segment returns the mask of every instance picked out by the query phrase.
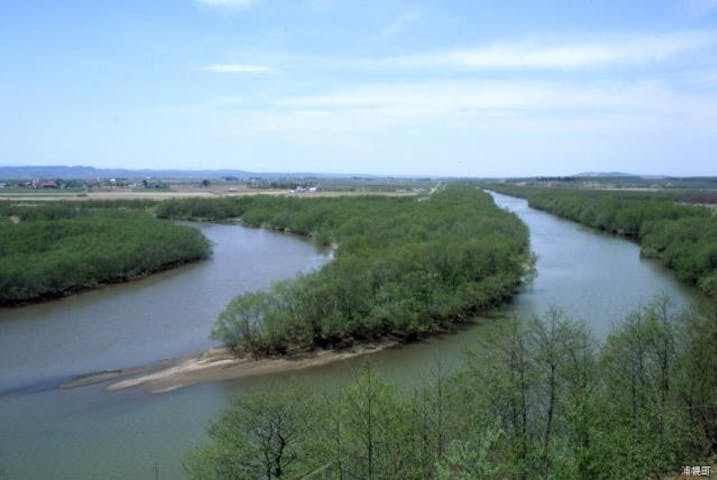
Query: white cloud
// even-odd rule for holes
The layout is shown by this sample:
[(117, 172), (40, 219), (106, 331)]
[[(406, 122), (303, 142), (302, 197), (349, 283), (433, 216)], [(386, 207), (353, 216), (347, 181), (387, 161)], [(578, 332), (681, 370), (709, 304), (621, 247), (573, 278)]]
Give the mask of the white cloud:
[(333, 93), (280, 99), (276, 104), (281, 107), (296, 109), (360, 109), (399, 108), (424, 109), (429, 112), (439, 112), (449, 110), (506, 110), (547, 109), (553, 110), (576, 109), (624, 110), (637, 108), (658, 111), (667, 107), (671, 108), (697, 106), (702, 102), (701, 97), (697, 99), (671, 90), (655, 82), (633, 82), (629, 83), (599, 82), (586, 85), (567, 82), (513, 82), (482, 81), (478, 82), (444, 82), (388, 84), (368, 85)]
[(537, 40), (507, 43), (499, 43), (479, 47), (400, 56), (368, 63), (386, 67), (421, 68), (455, 68), (471, 70), (496, 69), (579, 69), (601, 67), (613, 65), (640, 65), (656, 63), (678, 55), (717, 44), (717, 37), (714, 33), (696, 32), (606, 38), (586, 41), (561, 42)]
[(411, 25), (417, 21), (420, 16), (418, 12), (414, 11), (410, 11), (402, 14), (397, 17), (383, 29), (382, 36), (387, 37), (395, 35), (400, 33), (407, 29)]
[(656, 82), (603, 83), (597, 82), (586, 85), (574, 82), (476, 82), (470, 83), (434, 82), (419, 84), (402, 83), (359, 86), (352, 89), (325, 94), (281, 99), (275, 103), (275, 109), (255, 113), (244, 127), (255, 132), (292, 135), (324, 132), (338, 134), (388, 133), (397, 128), (414, 127), (431, 129), (452, 128), (456, 131), (551, 132), (596, 132), (659, 131), (663, 128), (712, 130), (717, 121), (717, 96), (709, 94), (701, 95), (683, 93)]
[(199, 3), (210, 6), (215, 7), (220, 7), (241, 9), (245, 9), (249, 8), (253, 6), (259, 2), (259, 0), (197, 0)]
[(268, 73), (273, 70), (269, 67), (256, 65), (236, 64), (215, 64), (203, 68), (203, 70), (215, 73)]

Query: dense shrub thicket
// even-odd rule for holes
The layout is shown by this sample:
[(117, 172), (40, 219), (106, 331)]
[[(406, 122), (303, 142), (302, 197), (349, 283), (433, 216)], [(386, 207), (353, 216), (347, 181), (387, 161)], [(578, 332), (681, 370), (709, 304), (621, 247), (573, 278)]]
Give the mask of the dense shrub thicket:
[(501, 303), (515, 291), (530, 264), (527, 229), (517, 217), (496, 207), (488, 194), (468, 186), (452, 185), (427, 197), (374, 197), (304, 198), (258, 196), (215, 200), (195, 199), (164, 202), (159, 208), (159, 215), (175, 218), (220, 218), (239, 217), (246, 223), (310, 236), (322, 243), (336, 245), (335, 259), (319, 271), (288, 282), (277, 283), (269, 291), (252, 293), (236, 297), (219, 317), (212, 335), (238, 351), (256, 353), (281, 353), (292, 347), (313, 346), (341, 346), (352, 342), (390, 335), (412, 338), (437, 330)]
[(70, 292), (103, 284), (123, 281), (178, 264), (207, 257), (209, 253), (209, 244), (198, 230), (157, 219), (146, 212), (114, 208), (95, 209), (90, 207), (67, 204), (52, 204), (37, 206), (18, 206), (5, 204), (0, 207), (0, 304), (10, 304), (42, 298), (65, 295)]
[(679, 473), (684, 466), (711, 465), (717, 454), (717, 366), (713, 342), (717, 332), (717, 318), (713, 313), (688, 312), (676, 317), (661, 299), (629, 315), (600, 348), (583, 325), (552, 309), (540, 317), (502, 322), (469, 356), (466, 368), (448, 375), (438, 363), (424, 375), (424, 386), (409, 392), (383, 380), (369, 364), (349, 383), (321, 393), (282, 385), (237, 399), (209, 428), (209, 443), (188, 455), (184, 464), (189, 478), (201, 480), (276, 478), (329, 479), (583, 479), (588, 480), (664, 478), (665, 472)]
[(627, 236), (639, 241), (643, 255), (660, 259), (664, 265), (673, 270), (682, 281), (698, 287), (712, 299), (717, 300), (717, 218), (710, 209), (701, 206), (677, 204), (674, 195), (652, 192), (630, 192), (600, 191), (497, 185), (490, 187), (502, 193), (526, 198), (531, 206), (604, 231)]
[[(157, 201), (140, 199), (126, 200), (115, 199), (117, 200), (97, 200), (73, 201), (57, 201), (33, 203), (26, 203), (21, 201), (0, 201), (0, 223), (8, 222), (9, 218), (13, 216), (26, 221), (39, 220), (48, 220), (74, 218), (81, 215), (86, 214), (98, 209), (146, 210), (150, 210), (157, 205)], [(32, 202), (32, 197), (26, 200)]]

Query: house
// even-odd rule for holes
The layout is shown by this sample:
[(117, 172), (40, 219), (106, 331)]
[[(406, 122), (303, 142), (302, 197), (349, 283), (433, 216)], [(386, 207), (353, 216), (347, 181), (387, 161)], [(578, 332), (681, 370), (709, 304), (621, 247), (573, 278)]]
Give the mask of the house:
[(59, 188), (59, 186), (56, 181), (50, 180), (36, 180), (34, 181), (33, 182), (33, 187), (37, 189), (55, 189)]

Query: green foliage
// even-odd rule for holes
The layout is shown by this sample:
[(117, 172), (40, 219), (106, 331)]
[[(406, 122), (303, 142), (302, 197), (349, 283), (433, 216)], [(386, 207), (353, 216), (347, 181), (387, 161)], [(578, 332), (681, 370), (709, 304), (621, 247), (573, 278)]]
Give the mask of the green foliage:
[(0, 223), (0, 304), (8, 304), (61, 295), (100, 284), (119, 282), (182, 263), (208, 256), (210, 247), (201, 233), (194, 229), (159, 220), (144, 212), (124, 209), (88, 209), (66, 204), (57, 204), (38, 207), (24, 207), (4, 206), (6, 214), (15, 215), (20, 221)]
[(320, 479), (524, 479), (636, 479), (661, 478), (666, 472), (679, 472), (682, 465), (707, 465), (717, 452), (717, 367), (713, 350), (717, 331), (717, 315), (691, 311), (675, 317), (665, 301), (661, 299), (633, 313), (615, 328), (603, 346), (597, 347), (583, 325), (553, 308), (540, 317), (508, 320), (475, 348), (464, 368), (449, 375), (439, 367), (425, 374), (424, 386), (407, 392), (383, 380), (371, 365), (365, 366), (349, 383), (329, 392), (311, 392), (280, 388), (245, 398), (243, 405), (253, 405), (252, 409), (233, 407), (210, 428), (210, 443), (193, 453), (187, 460), (187, 469), (196, 479), (275, 478), (279, 475), (258, 473), (228, 475), (224, 465), (258, 465), (267, 457), (257, 433), (274, 431), (258, 427), (257, 419), (273, 419), (278, 411), (298, 412), (288, 424), (300, 431), (289, 448), (293, 466), (289, 478)]
[(697, 311), (691, 311), (682, 315), (679, 320), (680, 327), (676, 333), (677, 355), (675, 367), (677, 371), (674, 381), (678, 404), (686, 416), (684, 423), (690, 431), (689, 442), (689, 451), (692, 455), (691, 460), (698, 460), (709, 455), (717, 456), (717, 355), (715, 355), (715, 342), (717, 342), (717, 314)]
[(479, 424), (487, 423), (492, 418), (499, 420), (498, 428), (502, 431), (502, 448), (505, 461), (512, 465), (516, 475), (546, 477), (551, 472), (571, 472), (575, 476), (592, 471), (591, 458), (586, 456), (585, 447), (590, 441), (591, 415), (589, 401), (593, 392), (588, 380), (594, 373), (594, 361), (593, 341), (583, 325), (565, 317), (559, 310), (551, 309), (542, 317), (534, 317), (529, 320), (512, 319), (506, 322), (503, 329), (496, 331), (475, 349), (470, 362), (471, 382), (466, 383), (476, 389), (490, 384), (490, 389), (484, 392), (479, 390), (476, 395), (482, 405)]
[(679, 464), (684, 455), (681, 447), (685, 444), (682, 428), (683, 414), (674, 394), (675, 389), (673, 383), (679, 373), (676, 369), (675, 325), (665, 300), (659, 300), (653, 304), (631, 314), (623, 324), (609, 336), (601, 356), (603, 377), (602, 394), (605, 402), (610, 401), (613, 407), (609, 414), (603, 417), (604, 431), (610, 433), (604, 448), (605, 454), (613, 460), (609, 467), (625, 478), (648, 478)]
[(157, 205), (156, 211), (158, 218), (163, 218), (212, 221), (227, 219), (238, 216), (237, 203), (233, 198), (189, 198), (185, 199), (169, 199), (162, 202)]
[(180, 200), (161, 204), (160, 216), (228, 218), (238, 216), (246, 223), (311, 236), (321, 243), (337, 245), (334, 261), (315, 273), (274, 285), (269, 292), (248, 294), (234, 300), (219, 317), (212, 336), (237, 350), (259, 354), (281, 353), (292, 347), (347, 345), (357, 340), (374, 339), (388, 335), (411, 339), (445, 328), (470, 316), (498, 305), (514, 293), (530, 264), (527, 229), (516, 216), (496, 207), (489, 195), (471, 187), (455, 185), (424, 198), (407, 197), (295, 198), (267, 196), (231, 198), (216, 202), (204, 199)]
[(477, 440), (463, 442), (458, 440), (452, 443), (447, 454), (444, 459), (437, 462), (435, 479), (441, 480), (506, 479), (506, 466), (500, 464), (497, 449), (502, 433), (498, 428), (489, 428), (477, 432)]
[(660, 259), (664, 265), (673, 270), (682, 281), (698, 287), (713, 300), (717, 298), (717, 217), (706, 207), (678, 204), (675, 195), (657, 192), (600, 191), (537, 187), (523, 187), (507, 185), (493, 185), (493, 189), (506, 194), (526, 198), (531, 206), (607, 232), (631, 237), (640, 242), (642, 255)]
[(135, 199), (129, 200), (86, 200), (81, 202), (71, 201), (59, 201), (31, 203), (32, 199), (18, 203), (10, 201), (0, 201), (0, 219), (14, 216), (24, 221), (68, 219), (87, 214), (99, 209), (146, 210), (153, 208), (157, 203), (156, 201)]
[[(435, 450), (421, 448), (433, 433), (422, 427), (423, 423), (407, 421), (418, 417), (404, 415), (408, 411), (415, 411), (423, 400), (413, 401), (401, 395), (396, 386), (386, 383), (369, 363), (349, 383), (337, 391), (321, 395), (303, 390), (283, 387), (250, 395), (239, 400), (209, 427), (210, 443), (186, 456), (184, 466), (191, 479), (313, 478), (418, 479), (430, 478), (434, 469), (433, 458)], [(277, 455), (281, 450), (284, 467), (277, 469)], [(429, 451), (426, 462), (422, 462), (422, 455)], [(280, 449), (282, 437), (284, 441), (284, 451)]]
[(237, 399), (232, 406), (224, 412), (218, 421), (212, 423), (208, 431), (212, 443), (206, 448), (197, 450), (190, 454), (184, 462), (185, 469), (190, 478), (205, 480), (224, 479), (293, 478), (308, 460), (298, 461), (300, 452), (305, 449), (310, 439), (306, 437), (311, 404), (302, 390), (289, 387), (260, 393)]

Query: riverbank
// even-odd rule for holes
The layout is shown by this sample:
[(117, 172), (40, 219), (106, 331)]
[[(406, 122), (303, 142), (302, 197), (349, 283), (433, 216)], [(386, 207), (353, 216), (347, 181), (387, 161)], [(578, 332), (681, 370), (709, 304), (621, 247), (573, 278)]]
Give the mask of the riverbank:
[(17, 302), (5, 303), (0, 302), (0, 308), (5, 309), (19, 309), (34, 305), (42, 304), (72, 296), (93, 291), (109, 288), (121, 284), (126, 284), (139, 281), (160, 273), (166, 272), (191, 264), (204, 261), (209, 259), (210, 255), (184, 259), (159, 266), (157, 269), (144, 271), (123, 277), (102, 282), (97, 282), (74, 286), (63, 291), (50, 294), (46, 294)]
[(360, 345), (342, 350), (320, 350), (296, 352), (285, 356), (261, 358), (257, 359), (250, 356), (235, 356), (228, 348), (218, 347), (194, 355), (173, 360), (165, 360), (149, 365), (117, 370), (108, 370), (81, 376), (60, 385), (60, 389), (71, 389), (95, 384), (108, 383), (107, 390), (120, 390), (142, 386), (147, 393), (160, 394), (198, 384), (247, 378), (299, 371), (378, 352), (396, 346), (397, 342), (389, 339), (378, 342)]
[[(439, 335), (371, 354), (279, 376), (259, 376), (243, 380), (207, 383), (162, 394), (144, 394), (143, 386), (110, 392), (105, 386), (124, 380), (115, 376), (113, 381), (70, 390), (28, 389), (0, 397), (0, 431), (13, 433), (0, 437), (1, 464), (9, 478), (47, 480), (153, 478), (152, 465), (159, 464), (160, 478), (182, 478), (182, 455), (206, 439), (206, 425), (235, 398), (274, 387), (277, 381), (288, 376), (299, 386), (312, 391), (344, 383), (368, 359), (389, 382), (408, 390), (421, 387), (426, 372), (441, 366), (449, 369), (464, 363), (464, 351), (482, 343), (501, 323), (500, 319), (468, 325), (457, 334)], [(291, 278), (323, 266), (328, 259), (308, 243), (291, 236), (235, 225), (197, 224), (214, 246), (213, 260), (183, 267), (137, 282), (130, 282), (49, 303), (0, 312), (0, 354), (4, 386), (34, 385), (46, 379), (69, 379), (79, 374), (146, 364), (161, 358), (173, 358), (212, 348), (205, 336), (219, 312), (238, 292), (268, 287), (272, 281)], [(527, 317), (559, 304), (569, 316), (582, 319), (602, 342), (615, 321), (662, 292), (668, 292), (678, 309), (694, 304), (693, 291), (682, 285), (655, 261), (639, 259), (639, 246), (616, 237), (602, 235), (551, 215), (529, 208), (524, 200), (496, 195), (496, 204), (516, 212), (530, 228), (539, 274), (500, 313)]]
[(240, 217), (244, 224), (309, 236), (319, 245), (340, 244), (335, 260), (312, 274), (234, 298), (220, 315), (212, 332), (212, 338), (237, 350), (262, 355), (282, 354), (290, 347), (317, 348), (336, 347), (392, 335), (404, 338), (416, 338), (500, 306), (513, 297), (524, 276), (526, 261), (530, 261), (527, 229), (517, 217), (496, 207), (489, 195), (470, 186), (456, 184), (442, 189), (421, 202), (413, 198), (299, 199), (258, 196), (235, 200), (214, 200), (168, 201), (158, 207), (157, 216), (168, 219), (207, 218), (214, 220)]
[(639, 193), (626, 191), (614, 192), (579, 189), (519, 186), (502, 184), (489, 187), (498, 192), (526, 199), (532, 208), (544, 211), (598, 230), (638, 242), (641, 257), (657, 259), (666, 267), (674, 272), (677, 278), (688, 286), (698, 288), (712, 302), (717, 301), (717, 273), (714, 268), (717, 255), (717, 218), (712, 209), (692, 203), (688, 205), (680, 202), (686, 198), (693, 198), (698, 192), (687, 192), (679, 195), (668, 192)]
[(77, 209), (66, 206), (31, 206), (2, 205), (0, 209), (0, 249), (0, 306), (18, 305), (66, 296), (105, 285), (129, 281), (209, 257), (211, 253), (211, 245), (198, 230), (158, 219), (146, 212), (119, 208)]

